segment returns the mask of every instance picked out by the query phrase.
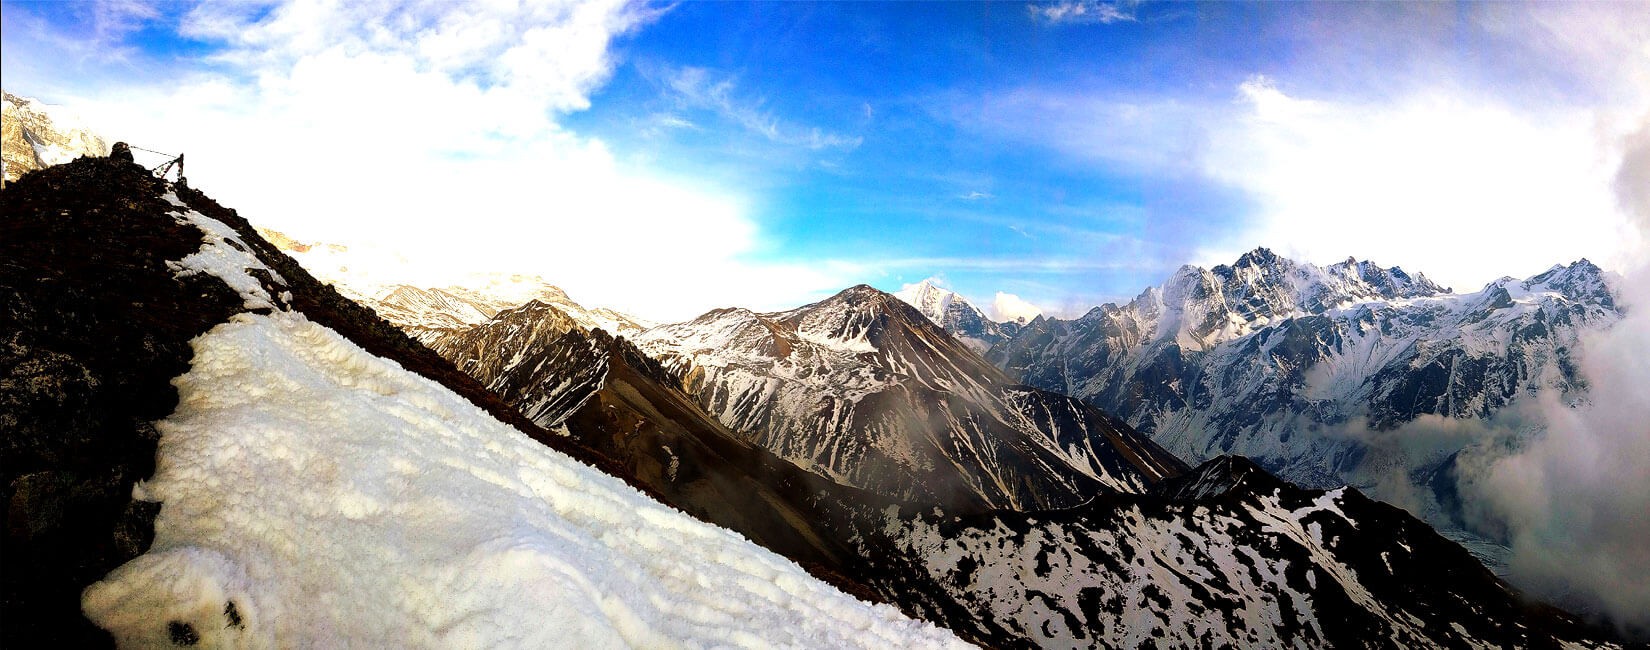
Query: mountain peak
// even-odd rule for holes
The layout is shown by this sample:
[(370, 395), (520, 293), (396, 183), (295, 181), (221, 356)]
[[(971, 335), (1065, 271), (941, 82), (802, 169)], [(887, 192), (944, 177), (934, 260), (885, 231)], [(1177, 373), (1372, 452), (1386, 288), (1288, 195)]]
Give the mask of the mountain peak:
[[(1525, 291), (1554, 291), (1572, 300), (1600, 305), (1613, 309), (1615, 304), (1605, 272), (1589, 260), (1583, 258), (1568, 265), (1555, 265), (1546, 271), (1518, 283)], [(1497, 284), (1504, 286), (1512, 283), (1504, 281)]]
[[(915, 309), (929, 320), (947, 331), (977, 352), (982, 354), (992, 345), (1006, 338), (1003, 326), (987, 317), (983, 311), (955, 292), (940, 286), (930, 278), (913, 285), (907, 285), (893, 295)], [(1023, 326), (1029, 320), (1020, 320), (1014, 324)], [(1006, 294), (999, 293), (999, 303)]]
[(967, 301), (960, 295), (940, 285), (932, 277), (916, 283), (904, 285), (894, 296), (916, 308), (931, 320), (940, 323), (943, 319), (943, 315), (953, 301)]
[(1233, 266), (1235, 267), (1254, 266), (1269, 266), (1276, 265), (1281, 260), (1287, 261), (1287, 258), (1282, 258), (1266, 247), (1258, 247), (1241, 255)]
[(864, 300), (878, 300), (890, 295), (867, 284), (861, 283), (843, 290), (834, 295), (832, 299), (839, 298), (845, 300), (863, 301)]

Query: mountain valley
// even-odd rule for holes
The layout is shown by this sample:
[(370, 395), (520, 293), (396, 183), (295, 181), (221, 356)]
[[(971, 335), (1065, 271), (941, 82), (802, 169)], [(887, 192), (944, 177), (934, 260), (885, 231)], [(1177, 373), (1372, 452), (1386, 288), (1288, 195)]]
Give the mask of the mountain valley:
[[(663, 570), (648, 557), (684, 538), (670, 576), (538, 595), (518, 603), (588, 608), (569, 620), (584, 635), (712, 643), (732, 625), (693, 626), (642, 603), (681, 598), (699, 613), (734, 604), (792, 624), (744, 629), (759, 636), (796, 630), (835, 645), (947, 645), (946, 632), (993, 647), (1080, 647), (1161, 643), (1346, 646), (1383, 638), (1400, 645), (1612, 645), (1609, 634), (1523, 599), (1461, 549), (1407, 514), (1344, 488), (1326, 491), (1292, 486), (1241, 458), (1220, 455), (1193, 469), (1123, 422), (1078, 399), (1014, 383), (970, 346), (894, 296), (862, 285), (796, 310), (768, 313), (723, 308), (687, 322), (651, 327), (609, 311), (596, 316), (550, 285), (530, 281), (527, 297), (398, 286), (361, 306), (316, 280), (237, 215), (198, 192), (159, 181), (116, 153), (31, 173), (4, 191), (9, 237), (50, 255), (9, 253), (4, 281), (11, 367), (34, 374), (3, 385), (28, 455), (8, 453), (7, 497), (21, 523), (7, 535), (6, 618), (27, 615), (34, 624), (6, 630), (10, 640), (100, 639), (71, 603), (85, 585), (84, 612), (127, 644), (195, 639), (257, 645), (372, 638), (420, 624), (391, 609), (371, 606), (346, 622), (320, 609), (284, 619), (271, 613), (297, 604), (282, 583), (368, 596), (384, 588), (351, 568), (258, 541), (271, 529), (237, 522), (337, 517), (307, 540), (338, 553), (469, 553), (486, 577), (520, 558), (553, 572), (579, 547), (564, 526), (599, 520), (637, 537), (603, 537), (618, 553), (581, 559), (643, 577)], [(343, 522), (377, 522), (384, 511), (445, 502), (442, 490), (461, 490), (493, 504), (463, 525), (491, 531), (515, 510), (534, 522), (527, 554), (454, 546), (359, 546), (388, 522), (353, 530)], [(338, 492), (314, 512), (275, 506), (303, 484)], [(133, 600), (128, 595), (167, 571), (202, 585)], [(391, 469), (440, 481), (383, 492), (363, 477)], [(225, 470), (274, 475), (216, 493), (200, 491)], [(759, 570), (800, 596), (766, 597), (737, 572)], [(609, 609), (608, 588), (649, 595), (620, 616)], [(466, 455), (420, 467), (455, 430)], [(130, 345), (94, 346), (112, 328), (130, 328)], [(130, 279), (120, 292), (104, 292), (94, 279), (116, 273)], [(592, 508), (599, 501), (643, 513), (637, 521)], [(286, 565), (285, 583), (246, 580)], [(116, 457), (71, 451), (89, 444), (123, 450)], [(334, 455), (330, 470), (288, 460)], [(682, 585), (718, 583), (707, 601)], [(66, 430), (77, 412), (108, 414)], [(206, 596), (228, 605), (199, 609)]]

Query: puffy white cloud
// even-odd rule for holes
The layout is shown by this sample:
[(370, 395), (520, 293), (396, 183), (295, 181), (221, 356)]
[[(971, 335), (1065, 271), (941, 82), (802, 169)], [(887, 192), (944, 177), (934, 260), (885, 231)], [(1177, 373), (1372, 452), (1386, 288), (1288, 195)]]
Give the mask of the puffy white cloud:
[[(1541, 402), (1547, 433), (1527, 448), (1475, 472), (1466, 484), (1481, 502), (1484, 515), (1507, 531), (1513, 553), (1509, 564), (1516, 578), (1548, 595), (1596, 607), (1624, 626), (1636, 626), (1640, 634), (1650, 633), (1650, 547), (1643, 542), (1650, 537), (1650, 402), (1643, 395), (1650, 381), (1650, 263), (1641, 262), (1625, 276), (1619, 290), (1627, 315), (1613, 327), (1583, 340), (1580, 367), (1590, 387), (1586, 402), (1575, 407), (1549, 398)], [(1650, 120), (1647, 116), (1640, 129), (1622, 140), (1623, 158), (1615, 179), (1621, 206), (1635, 218), (1641, 250), (1650, 250), (1650, 175)]]
[(380, 251), (362, 264), (395, 260), (375, 274), (386, 281), (446, 282), (477, 270), (539, 274), (585, 300), (657, 319), (685, 318), (726, 303), (778, 307), (801, 295), (847, 285), (833, 270), (752, 261), (762, 246), (751, 200), (732, 188), (623, 162), (603, 142), (566, 130), (559, 118), (590, 106), (590, 94), (609, 78), (614, 65), (611, 43), (655, 17), (644, 6), (612, 0), (543, 3), (297, 0), (276, 5), (208, 3), (183, 18), (181, 32), (224, 45), (209, 65), (192, 68), (173, 86), (83, 87), (75, 105), (112, 137), (150, 148), (187, 153), (189, 180), (261, 225), (304, 239)]
[(1016, 295), (999, 291), (995, 295), (990, 307), (990, 317), (998, 322), (1019, 321), (1029, 322), (1043, 313), (1041, 309)]
[(1205, 164), (1208, 175), (1244, 190), (1257, 202), (1258, 218), (1224, 250), (1210, 250), (1209, 261), (1227, 259), (1250, 246), (1265, 245), (1300, 258), (1322, 262), (1354, 255), (1420, 271), (1458, 289), (1472, 290), (1501, 275), (1516, 275), (1587, 256), (1618, 269), (1625, 261), (1625, 219), (1614, 204), (1610, 188), (1615, 165), (1598, 143), (1614, 127), (1592, 110), (1569, 107), (1537, 113), (1446, 91), (1414, 94), (1391, 103), (1357, 104), (1294, 97), (1266, 77), (1257, 76), (1242, 84), (1240, 91), (1245, 111), (1230, 128), (1215, 131)]

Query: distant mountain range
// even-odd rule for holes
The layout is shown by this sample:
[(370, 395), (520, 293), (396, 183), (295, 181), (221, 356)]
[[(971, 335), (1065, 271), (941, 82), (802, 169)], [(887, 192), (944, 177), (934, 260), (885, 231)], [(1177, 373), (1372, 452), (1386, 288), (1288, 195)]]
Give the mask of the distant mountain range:
[[(1485, 641), (1538, 646), (1549, 632), (1569, 625), (1506, 597), (1507, 589), (1462, 549), (1402, 512), (1347, 489), (1312, 491), (1288, 485), (1242, 458), (1221, 457), (1191, 471), (1123, 424), (1073, 399), (1012, 384), (966, 345), (893, 296), (862, 285), (796, 310), (765, 314), (730, 308), (636, 333), (636, 345), (580, 326), (559, 307), (530, 303), (432, 345), (540, 424), (613, 455), (687, 510), (722, 523), (796, 559), (849, 576), (911, 611), (994, 646), (1133, 646), (1149, 639), (1240, 639), (1252, 644), (1357, 645), (1367, 639), (1388, 638), (1398, 645), (1444, 645)], [(940, 314), (971, 314), (964, 299), (940, 294)], [(1508, 621), (1532, 621), (1547, 632), (1527, 637)]]
[[(235, 536), (288, 535), (282, 508), (318, 506), (304, 543), (333, 553), (378, 543), (378, 552), (413, 554), (476, 529), (509, 531), (500, 558), (519, 571), (555, 570), (586, 587), (535, 596), (589, 630), (620, 600), (664, 641), (712, 644), (726, 632), (780, 640), (802, 605), (832, 603), (803, 616), (820, 637), (844, 644), (942, 644), (948, 641), (890, 613), (875, 619), (787, 563), (754, 581), (741, 571), (765, 565), (759, 550), (649, 502), (559, 453), (634, 485), (652, 497), (787, 556), (827, 583), (995, 647), (1244, 646), (1609, 646), (1609, 634), (1524, 600), (1461, 549), (1403, 511), (1365, 498), (1356, 488), (1302, 489), (1239, 457), (1218, 454), (1194, 468), (1096, 405), (1104, 390), (1072, 397), (1035, 386), (1045, 359), (1062, 360), (1060, 391), (1109, 384), (1072, 379), (1075, 322), (1044, 318), (1007, 328), (932, 284), (898, 298), (863, 285), (788, 312), (718, 309), (686, 323), (655, 326), (611, 311), (586, 309), (540, 279), (511, 277), (480, 288), (398, 286), (349, 291), (378, 316), (324, 286), (237, 216), (199, 193), (156, 180), (128, 160), (87, 159), (27, 176), (2, 194), (12, 236), (0, 239), (5, 367), (28, 381), (0, 381), (0, 402), (18, 425), (4, 473), (9, 512), (4, 598), (8, 643), (98, 642), (74, 605), (86, 583), (148, 550), (148, 556), (87, 592), (87, 611), (126, 640), (320, 639), (317, 631), (265, 613), (292, 610), (330, 630), (354, 629), (331, 609), (303, 610), (290, 580), (370, 597), (378, 580), (325, 553), (298, 553)], [(1292, 353), (1374, 334), (1399, 337), (1409, 327), (1457, 327), (1465, 359), (1517, 338), (1522, 360), (1542, 360), (1540, 342), (1609, 320), (1581, 303), (1609, 298), (1608, 281), (1583, 262), (1521, 282), (1504, 280), (1470, 301), (1401, 271), (1352, 262), (1321, 268), (1291, 263), (1260, 250), (1230, 267), (1186, 271), (1111, 325), (1131, 341), (1104, 358), (1145, 360), (1108, 375), (1198, 404), (1206, 374), (1152, 375), (1158, 357), (1207, 355), (1253, 339), (1260, 380), (1311, 366)], [(256, 497), (225, 522), (193, 529), (218, 541), (178, 537), (192, 524), (168, 508), (202, 508), (212, 481), (179, 481), (177, 403), (167, 381), (178, 373), (245, 372), (248, 362), (270, 374), (184, 389), (223, 393), (190, 399), (203, 452), (277, 468), (310, 457), (306, 471), (224, 482), (222, 489)], [(356, 521), (377, 507), (416, 514), (456, 496), (550, 511), (549, 519), (499, 519), (477, 510), (444, 534), (409, 534), (407, 519)], [(143, 563), (175, 562), (201, 580), (244, 580), (205, 601), (192, 582), (153, 592), (158, 616), (138, 616), (110, 590), (145, 587)], [(465, 574), (446, 608), (523, 606), (479, 592), (509, 572)], [(374, 429), (294, 430), (252, 446), (253, 431), (357, 413)], [(1426, 408), (1462, 403), (1469, 415), (1507, 403), (1447, 381)], [(371, 481), (345, 468), (427, 476), (378, 504)], [(245, 547), (281, 555), (277, 564), (324, 568), (273, 582), (233, 567), (268, 564)], [(1127, 417), (1163, 433), (1176, 403), (1148, 394)], [(199, 414), (238, 403), (236, 426), (199, 428)], [(684, 623), (696, 615), (722, 616), (727, 605), (763, 614), (706, 626)], [(633, 576), (672, 567), (651, 582), (596, 577), (587, 564)], [(388, 596), (351, 609), (355, 618), (394, 614)], [(1519, 386), (1552, 384), (1567, 373), (1522, 375)], [(187, 550), (213, 543), (226, 560)], [(1277, 382), (1261, 396), (1313, 382)], [(286, 239), (284, 249), (329, 250)], [(685, 584), (721, 585), (698, 594)]]
[[(1462, 452), (1498, 453), (1486, 447), (1513, 443), (1457, 433), (1429, 433), (1428, 427), (1450, 431), (1448, 421), (1486, 420), (1520, 399), (1533, 402), (1536, 392), (1548, 391), (1569, 402), (1586, 392), (1574, 366), (1581, 335), (1607, 327), (1621, 317), (1607, 275), (1586, 259), (1523, 279), (1502, 278), (1473, 293), (1451, 293), (1420, 275), (1352, 259), (1325, 267), (1292, 261), (1260, 248), (1213, 270), (1184, 266), (1165, 285), (1148, 289), (1128, 304), (1101, 306), (1074, 320), (1040, 319), (991, 349), (987, 357), (1027, 384), (1072, 395), (1123, 418), (1175, 453), (1194, 462), (1227, 454), (1241, 454), (1290, 480), (1325, 488), (1346, 483), (1375, 491), (1461, 536), (1454, 467)], [(1498, 552), (1491, 546), (1474, 546), (1491, 559)]]

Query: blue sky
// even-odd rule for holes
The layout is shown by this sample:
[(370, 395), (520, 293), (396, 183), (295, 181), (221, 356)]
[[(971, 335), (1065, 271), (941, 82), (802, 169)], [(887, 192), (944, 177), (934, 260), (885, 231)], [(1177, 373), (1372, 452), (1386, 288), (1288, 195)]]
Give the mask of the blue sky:
[[(1610, 266), (1644, 253), (1612, 193), (1620, 139), (1645, 119), (1650, 55), (1645, 5), (1102, 3), (592, 3), (496, 16), (473, 4), (384, 2), (242, 5), (5, 2), (3, 71), (7, 90), (66, 105), (115, 136), (190, 152), (192, 181), (263, 225), (383, 254), (384, 280), (474, 270), (537, 272), (582, 300), (670, 320), (731, 303), (769, 309), (799, 304), (860, 281), (889, 290), (932, 276), (988, 307), (997, 291), (1019, 295), (1052, 313), (1071, 314), (1137, 293), (1184, 263), (1213, 265), (1259, 245), (1317, 263), (1353, 256), (1424, 272), (1461, 289), (1586, 256)], [(303, 192), (286, 185), (296, 168)]]

